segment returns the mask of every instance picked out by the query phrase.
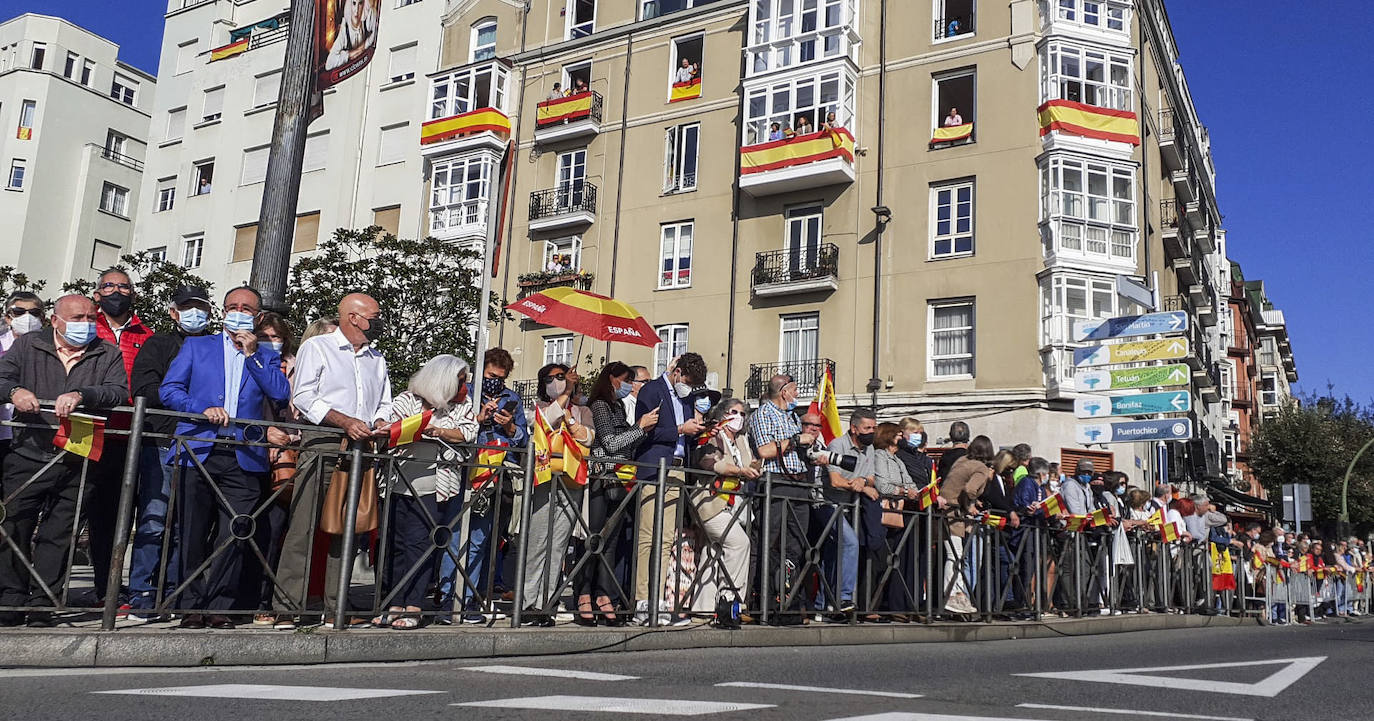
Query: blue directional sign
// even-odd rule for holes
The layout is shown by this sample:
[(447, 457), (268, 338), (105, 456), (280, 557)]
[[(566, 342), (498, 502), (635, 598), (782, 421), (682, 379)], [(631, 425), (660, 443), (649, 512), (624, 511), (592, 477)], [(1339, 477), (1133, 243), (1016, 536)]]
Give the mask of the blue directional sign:
[(1116, 396), (1087, 396), (1075, 399), (1075, 413), (1078, 418), (1096, 418), (1114, 416), (1125, 416), (1148, 415), (1163, 413), (1188, 412), (1192, 407), (1191, 395), (1186, 391), (1175, 391)]
[(1076, 342), (1140, 336), (1179, 333), (1186, 332), (1189, 327), (1188, 315), (1182, 311), (1171, 311), (1134, 316), (1126, 316), (1101, 320), (1078, 321), (1074, 322), (1073, 335)]
[(1120, 421), (1097, 423), (1081, 423), (1077, 425), (1077, 442), (1084, 444), (1124, 443), (1154, 441), (1183, 440), (1192, 438), (1193, 430), (1191, 419), (1172, 419), (1137, 421)]

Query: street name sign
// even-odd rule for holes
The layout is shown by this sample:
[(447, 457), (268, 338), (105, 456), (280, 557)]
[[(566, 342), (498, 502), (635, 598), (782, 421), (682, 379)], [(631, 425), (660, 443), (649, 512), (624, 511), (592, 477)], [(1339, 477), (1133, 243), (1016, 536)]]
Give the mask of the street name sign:
[(1192, 400), (1189, 391), (1170, 391), (1116, 396), (1089, 396), (1075, 399), (1075, 413), (1078, 418), (1096, 418), (1114, 416), (1132, 416), (1162, 413), (1189, 412), (1192, 407)]
[(1185, 386), (1189, 383), (1190, 373), (1188, 366), (1184, 364), (1167, 365), (1137, 368), (1106, 370), (1080, 370), (1075, 373), (1075, 384), (1078, 389), (1091, 392), (1126, 389)]
[(1118, 421), (1098, 423), (1081, 423), (1077, 425), (1077, 442), (1084, 444), (1121, 443), (1155, 441), (1184, 440), (1191, 438), (1193, 434), (1192, 421), (1186, 418), (1137, 421)]
[(1116, 291), (1119, 296), (1135, 303), (1148, 310), (1155, 310), (1154, 292), (1146, 284), (1127, 276), (1118, 274), (1116, 278)]
[(1189, 339), (1176, 337), (1105, 345), (1098, 345), (1075, 349), (1074, 354), (1075, 367), (1097, 366), (1112, 364), (1181, 359), (1187, 357), (1189, 352)]
[(1133, 316), (1125, 316), (1101, 320), (1076, 321), (1073, 328), (1074, 342), (1187, 332), (1189, 325), (1187, 313), (1180, 311), (1170, 311)]

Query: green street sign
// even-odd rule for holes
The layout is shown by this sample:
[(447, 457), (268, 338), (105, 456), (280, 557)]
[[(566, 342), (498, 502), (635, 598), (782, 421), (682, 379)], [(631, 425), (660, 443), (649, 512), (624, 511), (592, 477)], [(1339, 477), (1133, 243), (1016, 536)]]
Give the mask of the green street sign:
[(1092, 392), (1111, 390), (1163, 387), (1184, 386), (1189, 383), (1190, 373), (1188, 366), (1184, 364), (1169, 365), (1138, 368), (1110, 370), (1080, 370), (1074, 375), (1077, 389)]

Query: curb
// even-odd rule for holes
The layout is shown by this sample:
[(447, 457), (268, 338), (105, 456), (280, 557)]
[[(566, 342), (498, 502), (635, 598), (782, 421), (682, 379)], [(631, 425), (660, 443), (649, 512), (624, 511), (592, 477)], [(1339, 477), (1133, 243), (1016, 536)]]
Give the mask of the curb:
[(747, 627), (735, 632), (701, 627), (682, 629), (570, 629), (450, 630), (313, 632), (231, 631), (138, 631), (92, 632), (82, 628), (68, 631), (7, 631), (0, 634), (0, 665), (8, 667), (183, 667), (419, 661), (569, 654), (608, 651), (633, 651), (744, 647), (784, 647), (985, 641), (1097, 635), (1155, 630), (1256, 625), (1255, 619), (1185, 615), (1134, 615), (1038, 622), (972, 624), (821, 626), (794, 628)]

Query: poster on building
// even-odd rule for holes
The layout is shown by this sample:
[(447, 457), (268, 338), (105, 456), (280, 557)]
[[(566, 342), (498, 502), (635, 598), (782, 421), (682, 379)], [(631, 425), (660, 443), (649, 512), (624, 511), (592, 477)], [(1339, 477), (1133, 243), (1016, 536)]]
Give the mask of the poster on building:
[(316, 0), (315, 64), (315, 90), (320, 93), (364, 69), (373, 56), (378, 36), (378, 23), (381, 0)]

